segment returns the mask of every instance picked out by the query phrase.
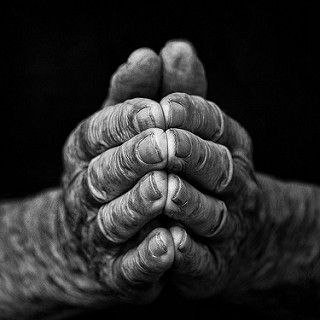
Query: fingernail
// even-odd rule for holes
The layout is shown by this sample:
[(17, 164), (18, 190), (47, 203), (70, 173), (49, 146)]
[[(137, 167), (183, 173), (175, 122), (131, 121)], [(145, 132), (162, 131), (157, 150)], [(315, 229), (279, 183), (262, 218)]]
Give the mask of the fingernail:
[(153, 171), (145, 181), (147, 183), (142, 184), (142, 193), (144, 197), (150, 201), (154, 201), (159, 200), (162, 196), (162, 194), (158, 187), (155, 176), (154, 177), (155, 173)]
[(164, 156), (162, 155), (163, 149), (167, 147), (163, 145), (161, 146), (157, 143), (160, 142), (160, 144), (164, 144), (163, 138), (160, 136), (165, 134), (163, 132), (161, 133), (152, 133), (142, 140), (140, 141), (137, 149), (140, 157), (143, 162), (147, 164), (155, 164), (160, 162), (164, 160)]
[(186, 108), (181, 105), (180, 103), (173, 101), (170, 102), (171, 114), (171, 126), (174, 127), (178, 127), (183, 126), (185, 122), (187, 119), (187, 113)]
[(159, 257), (163, 255), (167, 252), (167, 248), (164, 241), (163, 240), (160, 233), (158, 233), (150, 240), (149, 245), (149, 249), (151, 253), (154, 257)]
[(171, 200), (177, 205), (181, 207), (185, 206), (190, 198), (188, 194), (187, 189), (184, 184), (178, 176), (172, 175), (173, 180), (174, 178), (175, 184), (175, 191), (173, 195)]
[(154, 126), (154, 120), (150, 111), (150, 107), (145, 107), (138, 111), (134, 119), (135, 125), (138, 130), (136, 131), (141, 132), (149, 128), (155, 127)]
[(167, 102), (165, 99), (161, 104), (162, 108), (166, 122), (167, 128), (175, 128), (182, 127), (185, 123), (187, 119), (187, 112), (185, 107), (184, 107), (179, 103), (168, 99)]
[(192, 148), (191, 142), (187, 134), (186, 134), (181, 130), (172, 130), (174, 135), (175, 141), (175, 156), (179, 157), (180, 158), (185, 158), (189, 156), (191, 152)]
[(164, 129), (165, 127), (165, 122), (163, 113), (160, 105), (158, 104), (154, 104), (156, 105), (147, 106), (143, 108), (139, 111), (136, 114), (133, 120), (134, 123), (137, 131), (141, 132), (150, 128), (157, 128)]

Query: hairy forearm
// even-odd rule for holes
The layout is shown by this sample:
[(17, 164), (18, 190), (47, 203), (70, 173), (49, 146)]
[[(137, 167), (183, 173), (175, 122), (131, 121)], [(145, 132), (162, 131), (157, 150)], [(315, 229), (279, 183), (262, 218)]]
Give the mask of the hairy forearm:
[(58, 307), (89, 306), (102, 304), (105, 306), (111, 303), (111, 295), (103, 290), (90, 274), (84, 257), (79, 250), (80, 247), (77, 240), (70, 231), (65, 220), (65, 213), (60, 190), (50, 190), (32, 198), (23, 200), (9, 202), (0, 204), (0, 312), (7, 317), (28, 316), (40, 312), (47, 312)]
[(258, 175), (258, 181), (262, 189), (261, 206), (256, 215), (250, 218), (247, 246), (242, 252), (240, 265), (242, 270), (240, 282), (244, 288), (255, 289), (263, 289), (285, 284), (292, 284), (296, 285), (305, 284), (310, 281), (320, 284), (320, 188), (310, 185), (283, 182), (263, 175)]

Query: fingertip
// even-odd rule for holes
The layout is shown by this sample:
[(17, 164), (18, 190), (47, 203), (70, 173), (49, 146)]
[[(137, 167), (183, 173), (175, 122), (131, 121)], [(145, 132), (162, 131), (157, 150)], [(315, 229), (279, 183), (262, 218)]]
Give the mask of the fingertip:
[(159, 84), (161, 76), (161, 68), (162, 63), (160, 57), (152, 50), (148, 48), (141, 48), (134, 51), (128, 58), (126, 66), (126, 70), (122, 74), (123, 78), (121, 80), (121, 73), (119, 73), (120, 78), (118, 79), (121, 81), (132, 91), (130, 96), (139, 96), (143, 97), (154, 98), (158, 89)]
[(168, 198), (171, 200), (175, 198), (178, 192), (181, 187), (181, 182), (182, 184), (180, 177), (179, 177), (176, 175), (171, 173), (169, 174), (168, 175)]
[(163, 169), (167, 162), (167, 141), (165, 132), (161, 129), (157, 128), (153, 128), (145, 131), (141, 133), (141, 139), (138, 143), (136, 147), (138, 152), (137, 154), (141, 161), (146, 164), (157, 165), (157, 168), (153, 169)]
[[(181, 227), (177, 226), (173, 226), (175, 227), (170, 228), (170, 230), (172, 237), (176, 254), (176, 258), (178, 258), (179, 254), (183, 253), (185, 250), (187, 245), (188, 239), (188, 235), (186, 231), (186, 230)], [(177, 255), (178, 253), (178, 257)]]
[(121, 65), (112, 76), (109, 89), (109, 97), (107, 100), (106, 105), (114, 104), (134, 97), (142, 97), (155, 98), (158, 91), (161, 77), (162, 62), (159, 56), (152, 50), (148, 48), (142, 48), (136, 50), (128, 57), (127, 62)]
[(167, 65), (170, 69), (180, 70), (186, 68), (187, 66), (185, 65), (186, 61), (187, 61), (195, 55), (196, 55), (194, 48), (191, 43), (187, 40), (169, 40), (161, 51), (160, 55), (165, 58)]
[(159, 281), (165, 272), (172, 266), (174, 259), (174, 248), (171, 234), (168, 230), (161, 228), (156, 228), (143, 240), (137, 248), (130, 249), (127, 253), (121, 256), (116, 260), (118, 268), (114, 268), (115, 275), (118, 282), (118, 286), (121, 285), (124, 290), (135, 287), (138, 291), (146, 289), (151, 290), (156, 295), (158, 294), (162, 287)]
[(179, 91), (202, 96), (205, 96), (207, 88), (206, 78), (204, 68), (196, 53), (195, 49), (189, 41), (183, 40), (174, 40), (166, 43), (165, 47), (161, 50), (160, 55), (163, 65), (163, 75), (162, 88), (163, 94), (167, 94), (171, 92), (175, 92)]
[(165, 130), (166, 128), (165, 114), (164, 113), (162, 108), (159, 103), (154, 102), (150, 107), (150, 114), (154, 121), (154, 125), (157, 129), (158, 128)]
[(139, 48), (132, 52), (129, 57), (128, 56), (127, 62), (131, 64), (137, 64), (141, 65), (145, 67), (154, 68), (152, 69), (157, 68), (160, 66), (161, 62), (160, 58), (152, 49), (148, 48)]
[(148, 249), (152, 257), (157, 260), (157, 263), (164, 268), (168, 269), (173, 262), (174, 258), (174, 247), (173, 240), (171, 234), (168, 229), (160, 228), (156, 228), (150, 233), (149, 238)]
[(193, 106), (192, 100), (191, 96), (183, 92), (175, 92), (167, 95), (160, 101), (160, 105), (162, 109), (164, 117), (166, 128), (182, 128), (192, 119), (193, 115), (192, 116), (193, 111), (191, 107)]
[(166, 131), (167, 141), (167, 145), (168, 163), (167, 165), (169, 170), (175, 172), (179, 172), (183, 170), (184, 164), (184, 160), (190, 156), (192, 149), (192, 144), (190, 139), (188, 135), (183, 130), (177, 129), (170, 129)]
[(171, 127), (172, 119), (172, 114), (171, 110), (170, 101), (167, 97), (165, 97), (160, 101), (160, 105), (162, 110), (164, 121), (165, 129), (169, 128)]
[(180, 208), (177, 206), (176, 202), (177, 196), (182, 186), (182, 182), (180, 178), (174, 174), (170, 173), (168, 176), (167, 197), (165, 207), (165, 212), (168, 216), (172, 217), (178, 212), (180, 212)]
[(163, 235), (162, 237), (161, 233), (157, 233), (149, 242), (149, 251), (150, 251), (152, 256), (156, 258), (158, 258), (162, 256), (167, 253), (167, 247), (163, 239)]
[(161, 155), (163, 160), (166, 161), (167, 161), (168, 156), (168, 152), (167, 137), (166, 132), (163, 130), (158, 128), (154, 128), (156, 129), (153, 129), (154, 135), (154, 139), (159, 152), (160, 152)]
[(159, 195), (161, 195), (162, 198), (166, 199), (167, 195), (167, 173), (164, 171), (155, 171), (151, 173), (150, 178), (150, 184), (152, 189), (157, 191)]
[(144, 98), (135, 98), (127, 101), (128, 104), (132, 104), (138, 111), (133, 119), (133, 122), (137, 132), (141, 132), (150, 128), (156, 128), (165, 129), (165, 121), (163, 112), (160, 104), (152, 100)]
[(164, 208), (167, 196), (167, 173), (164, 171), (154, 171), (148, 174), (146, 179), (142, 183), (140, 187), (141, 193), (146, 200), (150, 207), (150, 211), (154, 211), (156, 212)]
[(165, 127), (168, 128), (173, 128), (171, 127), (177, 128), (182, 127), (185, 122), (187, 118), (187, 111), (183, 104), (179, 103), (180, 98), (179, 100), (180, 95), (186, 96), (182, 93), (176, 93), (174, 94), (170, 94), (162, 99), (160, 102), (160, 105), (162, 109), (164, 121), (165, 121)]

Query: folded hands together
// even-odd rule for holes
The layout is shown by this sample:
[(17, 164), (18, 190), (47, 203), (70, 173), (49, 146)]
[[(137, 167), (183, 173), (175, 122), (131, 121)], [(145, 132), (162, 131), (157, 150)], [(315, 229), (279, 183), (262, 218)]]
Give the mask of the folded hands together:
[(251, 226), (260, 207), (260, 190), (254, 173), (250, 138), (245, 130), (214, 103), (206, 99), (206, 79), (204, 69), (193, 48), (188, 42), (172, 41), (165, 46), (158, 55), (149, 49), (140, 49), (131, 54), (127, 62), (118, 69), (112, 78), (108, 98), (101, 109), (80, 124), (69, 137), (64, 149), (64, 196), (69, 224), (79, 239), (91, 270), (98, 281), (121, 300), (136, 302), (148, 302), (156, 298), (165, 284), (184, 296), (194, 298), (206, 297), (231, 287), (243, 278), (250, 276), (251, 270), (240, 271), (239, 263), (250, 245)]

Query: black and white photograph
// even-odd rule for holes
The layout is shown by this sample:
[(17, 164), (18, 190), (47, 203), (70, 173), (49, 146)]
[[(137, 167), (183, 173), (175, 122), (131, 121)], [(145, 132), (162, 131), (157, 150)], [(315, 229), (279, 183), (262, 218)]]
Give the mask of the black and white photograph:
[(308, 2), (254, 1), (214, 1), (207, 3), (150, 2), (72, 1), (4, 1), (0, 8), (1, 38), (0, 134), (1, 138), (0, 229), (0, 320), (139, 319), (215, 319), (320, 319), (320, 96), (317, 46), (320, 38), (318, 10)]

